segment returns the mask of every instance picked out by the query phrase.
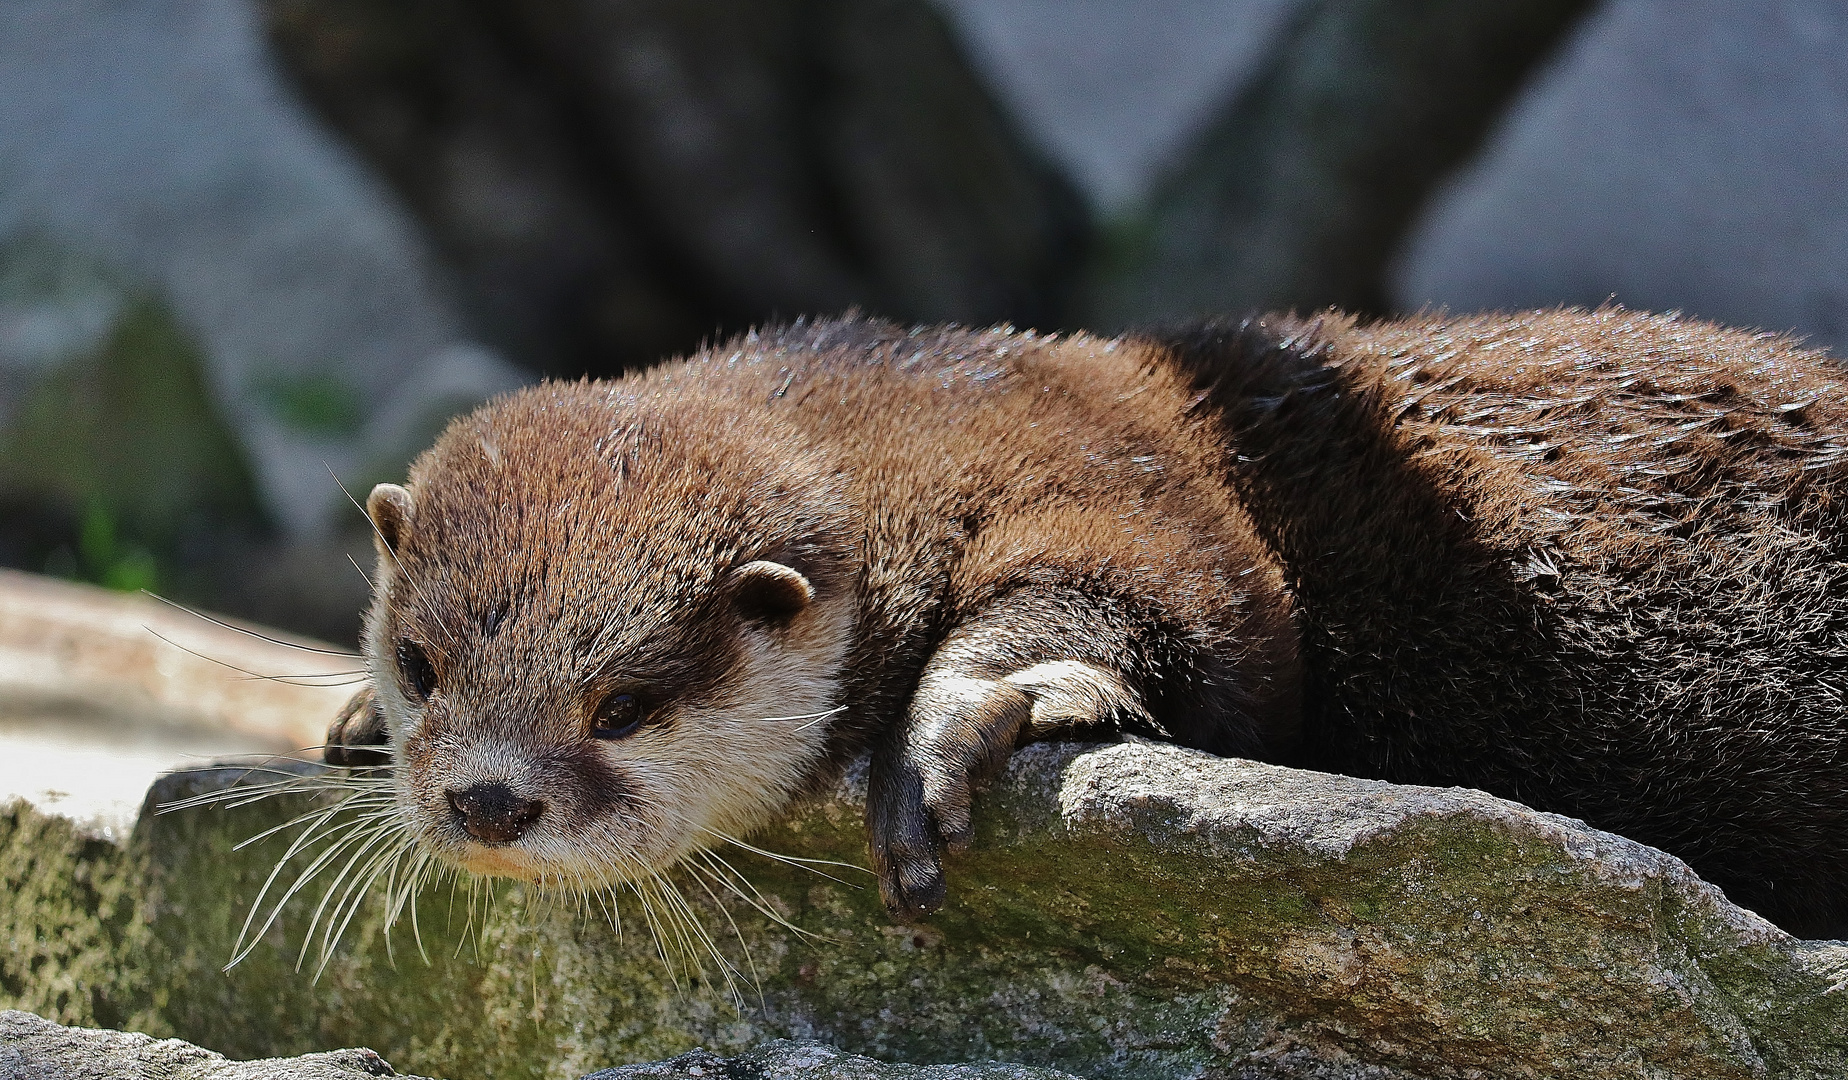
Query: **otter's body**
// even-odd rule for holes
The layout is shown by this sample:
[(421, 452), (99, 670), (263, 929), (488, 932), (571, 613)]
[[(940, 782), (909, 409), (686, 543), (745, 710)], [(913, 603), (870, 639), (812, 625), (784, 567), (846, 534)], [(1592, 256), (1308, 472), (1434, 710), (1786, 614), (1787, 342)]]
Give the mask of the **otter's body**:
[(1619, 310), (1357, 324), (1347, 319), (1206, 328), (1171, 339), (1175, 363), (1191, 372), (1241, 458), (1232, 472), (1242, 503), (1286, 568), (1302, 622), (1307, 736), (1318, 767), (1409, 783), (1467, 785), (1575, 817), (1678, 854), (1740, 903), (1808, 936), (1848, 934), (1848, 486), (1848, 387), (1840, 362), (1775, 337)]
[(861, 752), (873, 754), (869, 839), (893, 911), (916, 917), (942, 901), (941, 848), (968, 841), (970, 793), (1024, 737), (1124, 728), (1207, 749), (1407, 781), (1477, 786), (1669, 848), (1765, 914), (1807, 933), (1841, 924), (1848, 867), (1839, 843), (1848, 814), (1848, 571), (1841, 546), (1848, 394), (1831, 360), (1761, 337), (1618, 310), (1360, 326), (1344, 319), (1262, 322), (1119, 342), (830, 321), (747, 338), (615, 383), (548, 384), (514, 394), (453, 425), (401, 488), (383, 484), (370, 501), (383, 559), (367, 643), (406, 812), (423, 841), (454, 862), (488, 872), (576, 880), (636, 877), (764, 822)]

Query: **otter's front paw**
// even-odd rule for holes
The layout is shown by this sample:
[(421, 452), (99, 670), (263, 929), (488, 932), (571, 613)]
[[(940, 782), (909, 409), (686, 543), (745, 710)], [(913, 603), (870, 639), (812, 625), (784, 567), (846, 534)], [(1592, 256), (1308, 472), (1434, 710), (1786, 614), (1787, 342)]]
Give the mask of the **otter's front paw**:
[(390, 764), (389, 736), (382, 712), (372, 688), (368, 686), (352, 696), (330, 725), (323, 750), (324, 761), (329, 765), (347, 767), (375, 767)]
[(868, 811), (872, 855), (886, 905), (893, 916), (911, 922), (940, 908), (947, 890), (941, 859), (945, 849), (962, 850), (973, 840), (971, 805), (978, 788), (1001, 771), (1016, 745), (1030, 738), (1118, 729), (1126, 723), (1150, 723), (1138, 696), (1118, 674), (1084, 662), (1061, 660), (1036, 664), (994, 679), (958, 673), (953, 661), (926, 673), (914, 695), (902, 735), (875, 755)]
[(940, 908), (947, 890), (941, 861), (944, 848), (964, 849), (972, 838), (971, 803), (979, 785), (1002, 768), (1031, 717), (1033, 700), (1026, 692), (1005, 682), (941, 673), (922, 680), (911, 705), (902, 743), (876, 758), (868, 807), (871, 850), (886, 906), (896, 918), (912, 922)]

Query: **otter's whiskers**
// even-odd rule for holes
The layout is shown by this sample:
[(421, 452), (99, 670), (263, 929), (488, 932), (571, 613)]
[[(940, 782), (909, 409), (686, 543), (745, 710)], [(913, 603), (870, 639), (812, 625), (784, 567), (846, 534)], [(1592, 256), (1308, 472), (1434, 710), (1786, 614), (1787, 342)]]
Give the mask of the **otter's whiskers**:
[[(223, 767), (241, 774), (230, 786), (160, 805), (161, 814), (204, 806), (242, 807), (279, 796), (309, 796), (316, 805), (238, 842), (236, 851), (283, 834), (291, 837), (252, 900), (223, 970), (229, 970), (250, 956), (298, 898), (313, 899), (295, 965), (320, 979), (368, 898), (377, 896), (388, 958), (395, 956), (391, 931), (407, 921), (420, 956), (430, 962), (419, 924), (417, 896), (448, 882), (453, 908), (458, 893), (466, 894), (458, 954), (473, 933), (477, 941), (496, 894), (492, 879), (455, 866), (419, 840), (412, 814), (404, 807), (393, 765), (308, 771), (269, 763)], [(601, 917), (618, 937), (624, 933), (624, 905), (647, 928), (655, 955), (676, 990), (705, 981), (739, 1008), (746, 988), (762, 983), (745, 932), (730, 910), (739, 902), (776, 926), (805, 939), (821, 938), (793, 922), (752, 881), (711, 846), (692, 850), (668, 868), (652, 867), (628, 850), (603, 850), (601, 867), (563, 859), (528, 882), (535, 920), (550, 916), (557, 906), (574, 905), (582, 921)], [(866, 871), (852, 864), (782, 855), (691, 821), (687, 827), (715, 846), (726, 845), (845, 884), (822, 867)], [(719, 912), (743, 962), (732, 959), (701, 916), (702, 906)], [(760, 718), (762, 722), (822, 722), (840, 709), (808, 714)], [(695, 904), (685, 891), (689, 883), (707, 903)], [(258, 783), (241, 782), (254, 774), (278, 777)]]

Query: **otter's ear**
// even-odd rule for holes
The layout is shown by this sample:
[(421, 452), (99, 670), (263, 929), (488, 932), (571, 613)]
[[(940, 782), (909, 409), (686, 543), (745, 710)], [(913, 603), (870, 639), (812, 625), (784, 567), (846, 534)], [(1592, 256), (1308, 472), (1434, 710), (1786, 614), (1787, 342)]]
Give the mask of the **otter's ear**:
[(366, 502), (366, 511), (374, 527), (381, 556), (394, 555), (399, 548), (411, 521), (414, 506), (411, 494), (405, 488), (395, 484), (381, 483), (374, 487)]
[(784, 622), (801, 612), (813, 599), (814, 591), (807, 578), (792, 567), (770, 561), (757, 561), (740, 566), (731, 573), (732, 600), (745, 618), (773, 622)]

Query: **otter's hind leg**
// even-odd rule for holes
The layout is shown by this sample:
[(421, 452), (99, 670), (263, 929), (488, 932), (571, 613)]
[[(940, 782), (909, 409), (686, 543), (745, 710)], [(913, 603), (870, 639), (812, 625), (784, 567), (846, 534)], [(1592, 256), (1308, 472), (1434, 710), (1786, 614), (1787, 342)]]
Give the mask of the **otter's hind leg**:
[(973, 837), (970, 806), (978, 786), (998, 773), (1020, 741), (1057, 734), (1156, 728), (1140, 697), (1119, 665), (1135, 651), (1126, 632), (1103, 608), (1081, 597), (1032, 591), (1011, 593), (1005, 602), (950, 634), (926, 665), (901, 727), (874, 753), (868, 814), (871, 849), (888, 909), (899, 918), (916, 919), (940, 907), (946, 891), (941, 852), (965, 847)]

